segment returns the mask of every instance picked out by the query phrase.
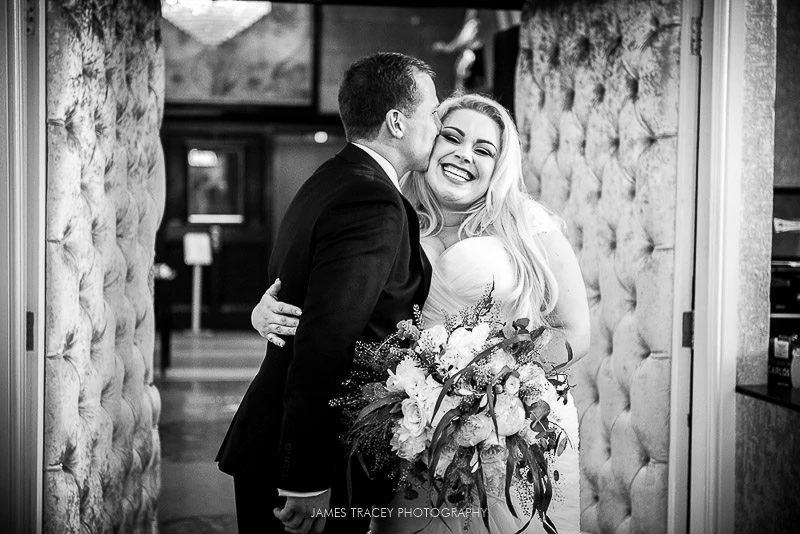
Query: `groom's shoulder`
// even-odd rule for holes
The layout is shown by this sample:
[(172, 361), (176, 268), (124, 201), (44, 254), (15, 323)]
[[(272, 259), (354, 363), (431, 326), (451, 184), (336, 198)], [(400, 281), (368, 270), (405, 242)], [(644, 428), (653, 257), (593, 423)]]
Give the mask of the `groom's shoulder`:
[(343, 195), (349, 198), (364, 196), (394, 201), (398, 204), (402, 203), (400, 193), (388, 178), (382, 176), (380, 172), (367, 163), (343, 159), (338, 156), (334, 156), (320, 167), (306, 182), (302, 188), (306, 194), (319, 194), (329, 198), (335, 198)]

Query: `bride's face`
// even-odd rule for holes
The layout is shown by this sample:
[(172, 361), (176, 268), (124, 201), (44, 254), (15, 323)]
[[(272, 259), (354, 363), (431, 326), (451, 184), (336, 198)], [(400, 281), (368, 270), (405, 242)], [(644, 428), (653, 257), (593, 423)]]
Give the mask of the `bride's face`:
[(428, 170), (425, 179), (442, 207), (452, 211), (463, 211), (486, 194), (495, 166), (500, 147), (500, 129), (492, 119), (474, 110), (460, 109), (451, 112), (444, 118), (442, 128), (434, 146)]

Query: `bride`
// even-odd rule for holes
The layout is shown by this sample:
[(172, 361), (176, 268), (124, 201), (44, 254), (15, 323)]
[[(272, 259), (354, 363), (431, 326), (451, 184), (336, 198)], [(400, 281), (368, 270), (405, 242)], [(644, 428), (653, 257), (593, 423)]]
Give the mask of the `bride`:
[[(527, 194), (522, 176), (519, 140), (513, 121), (503, 107), (491, 99), (476, 94), (447, 98), (437, 110), (443, 124), (426, 173), (413, 173), (405, 179), (402, 190), (420, 215), (421, 245), (433, 267), (431, 288), (422, 312), (425, 329), (444, 322), (445, 314), (452, 314), (476, 302), (489, 284), (494, 284), (494, 297), (501, 305), (506, 319), (528, 317), (535, 326), (547, 324), (554, 330), (544, 350), (548, 360), (559, 364), (567, 360), (563, 340), (570, 342), (576, 360), (586, 353), (589, 343), (589, 315), (584, 285), (575, 255), (561, 231), (560, 222)], [(554, 496), (548, 514), (560, 533), (579, 532), (578, 416), (572, 397), (568, 392), (565, 403), (557, 402), (550, 417), (566, 431), (571, 444), (562, 455), (548, 458)], [(465, 522), (463, 517), (441, 517), (446, 514), (408, 514), (403, 518), (372, 519), (371, 534), (451, 533), (484, 534), (487, 529), (480, 518)], [(529, 520), (521, 514), (518, 519), (509, 512), (504, 495), (505, 457), (485, 458), (493, 468), (487, 470), (489, 501), (489, 522), (492, 534), (517, 532)], [(283, 343), (275, 334), (292, 334), (296, 319), (285, 315), (288, 308), (274, 298), (281, 287), (279, 280), (267, 292), (252, 316), (254, 326), (272, 342)], [(413, 502), (397, 495), (391, 505), (393, 509), (429, 508), (430, 499), (423, 490)], [(524, 533), (545, 532), (535, 517)], [(525, 509), (515, 502), (515, 510)]]

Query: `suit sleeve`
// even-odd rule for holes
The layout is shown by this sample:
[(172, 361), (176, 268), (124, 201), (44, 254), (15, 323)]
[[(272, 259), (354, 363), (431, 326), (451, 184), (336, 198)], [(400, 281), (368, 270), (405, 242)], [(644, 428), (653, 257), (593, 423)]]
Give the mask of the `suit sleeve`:
[(335, 395), (351, 364), (354, 345), (363, 333), (392, 270), (404, 230), (404, 209), (394, 193), (382, 184), (369, 183), (338, 197), (322, 215), (316, 224), (307, 294), (294, 342), (294, 354), (289, 368), (284, 394), (284, 411), (278, 460), (279, 486), (285, 490), (306, 492), (326, 489), (332, 485), (334, 466), (341, 460), (337, 443), (337, 413), (328, 406), (329, 400)]

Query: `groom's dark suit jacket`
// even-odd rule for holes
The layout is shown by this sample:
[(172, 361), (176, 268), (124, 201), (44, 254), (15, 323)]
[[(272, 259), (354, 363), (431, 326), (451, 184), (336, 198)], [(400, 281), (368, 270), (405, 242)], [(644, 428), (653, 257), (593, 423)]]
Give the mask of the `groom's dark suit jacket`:
[(344, 455), (338, 442), (340, 414), (327, 403), (336, 396), (352, 361), (356, 340), (378, 341), (396, 330), (396, 322), (412, 317), (412, 306), (424, 304), (430, 281), (430, 268), (419, 246), (419, 228), (415, 212), (378, 164), (360, 148), (348, 144), (341, 152), (321, 166), (301, 188), (284, 216), (270, 261), (268, 279), (281, 278), (282, 286), (279, 299), (303, 309), (295, 337), (287, 337), (283, 349), (270, 345), (260, 369), (244, 397), (217, 457), (220, 469), (228, 473), (263, 473), (265, 483), (286, 490), (305, 493), (340, 485)]

